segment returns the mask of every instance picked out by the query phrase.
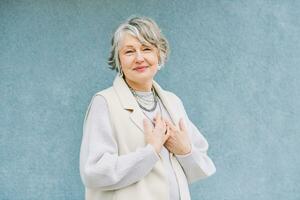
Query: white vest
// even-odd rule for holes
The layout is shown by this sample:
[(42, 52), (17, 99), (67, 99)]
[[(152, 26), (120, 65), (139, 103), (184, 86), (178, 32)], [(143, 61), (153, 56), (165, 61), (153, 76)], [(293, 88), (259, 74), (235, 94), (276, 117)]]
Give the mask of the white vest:
[[(117, 76), (114, 81), (113, 86), (96, 94), (104, 97), (108, 105), (111, 123), (115, 139), (118, 146), (118, 154), (121, 155), (127, 154), (136, 150), (137, 148), (146, 146), (145, 141), (143, 127), (143, 120), (144, 116), (134, 97), (124, 80)], [(162, 159), (160, 159), (149, 173), (139, 181), (124, 188), (111, 191), (102, 191), (99, 189), (86, 188), (86, 200), (165, 200), (169, 200), (169, 192), (167, 174), (166, 174)], [(179, 99), (173, 93), (165, 91), (154, 81), (153, 85), (163, 103), (170, 115), (173, 122), (177, 125), (181, 117), (185, 117), (185, 112), (179, 107)], [(187, 182), (187, 179), (181, 166), (173, 154), (170, 152), (171, 163), (174, 169), (179, 186), (181, 200), (190, 200), (190, 195)]]

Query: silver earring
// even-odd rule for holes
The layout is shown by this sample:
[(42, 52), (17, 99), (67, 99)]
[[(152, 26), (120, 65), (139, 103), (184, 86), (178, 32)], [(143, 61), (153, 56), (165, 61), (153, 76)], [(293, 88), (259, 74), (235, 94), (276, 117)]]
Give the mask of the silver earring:
[(157, 68), (159, 70), (161, 70), (162, 66), (160, 65), (158, 65)]

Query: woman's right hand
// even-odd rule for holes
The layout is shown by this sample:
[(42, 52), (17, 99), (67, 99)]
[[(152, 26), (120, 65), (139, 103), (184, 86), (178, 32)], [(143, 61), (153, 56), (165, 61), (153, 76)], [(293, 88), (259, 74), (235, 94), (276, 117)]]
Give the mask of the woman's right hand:
[(154, 125), (154, 129), (149, 120), (144, 118), (143, 123), (145, 135), (146, 144), (149, 144), (153, 146), (157, 154), (159, 154), (163, 145), (169, 137), (169, 131), (167, 131), (167, 127), (168, 128), (165, 122), (161, 117), (160, 114), (157, 114), (154, 119), (155, 124)]

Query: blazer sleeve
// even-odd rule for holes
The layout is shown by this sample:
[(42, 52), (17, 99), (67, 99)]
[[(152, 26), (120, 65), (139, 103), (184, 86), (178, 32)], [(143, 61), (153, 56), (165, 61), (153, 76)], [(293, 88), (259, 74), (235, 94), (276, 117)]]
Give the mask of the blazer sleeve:
[(194, 182), (200, 179), (203, 179), (212, 175), (216, 172), (216, 168), (213, 162), (207, 153), (209, 145), (207, 141), (197, 128), (189, 119), (187, 115), (181, 100), (177, 97), (178, 98), (180, 107), (184, 115), (184, 120), (186, 127), (187, 125), (188, 133), (189, 137), (192, 148), (191, 152), (186, 155), (176, 155), (177, 159), (181, 165), (184, 171), (189, 184), (190, 183)]
[(113, 132), (109, 117), (109, 112), (105, 97), (96, 94), (92, 100), (86, 114), (83, 131), (82, 142), (80, 152), (80, 173), (83, 184), (89, 188), (97, 188), (103, 190), (113, 190), (122, 188), (137, 182), (149, 173), (159, 159), (159, 158), (154, 149), (151, 145), (148, 145), (135, 151), (125, 155), (119, 156), (117, 143), (113, 136)]

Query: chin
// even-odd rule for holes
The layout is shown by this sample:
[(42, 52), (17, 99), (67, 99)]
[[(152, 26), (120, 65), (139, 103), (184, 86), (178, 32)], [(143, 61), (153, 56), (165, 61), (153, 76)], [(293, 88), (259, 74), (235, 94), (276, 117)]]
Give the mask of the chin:
[(142, 74), (136, 74), (132, 76), (128, 77), (127, 78), (134, 82), (142, 84), (147, 82), (152, 81), (155, 75), (156, 74), (151, 74), (146, 73)]
[(154, 76), (155, 75), (149, 75), (143, 74), (145, 75), (141, 75), (134, 78), (137, 80), (139, 80), (139, 82), (145, 82), (151, 80), (153, 80)]

